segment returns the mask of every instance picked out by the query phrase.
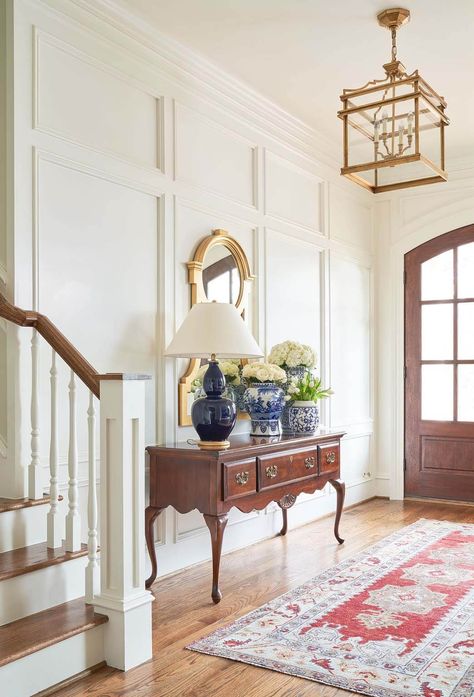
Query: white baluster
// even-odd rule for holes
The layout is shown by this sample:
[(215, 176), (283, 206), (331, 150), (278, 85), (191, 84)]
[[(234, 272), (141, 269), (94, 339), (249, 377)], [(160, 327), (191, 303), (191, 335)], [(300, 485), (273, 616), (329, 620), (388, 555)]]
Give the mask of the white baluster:
[(40, 446), (39, 413), (38, 381), (39, 367), (39, 338), (36, 330), (34, 328), (31, 343), (32, 371), (31, 413), (31, 462), (29, 466), (28, 479), (28, 497), (31, 499), (41, 499), (43, 496), (40, 456), (39, 450)]
[(96, 415), (94, 403), (94, 395), (90, 391), (88, 414), (88, 529), (88, 564), (86, 570), (85, 582), (86, 590), (86, 602), (92, 603), (94, 598), (99, 593), (99, 568), (97, 550), (97, 524), (98, 516), (97, 501), (96, 478), (96, 452), (95, 441)]
[(69, 484), (68, 489), (69, 509), (66, 518), (66, 551), (77, 551), (81, 549), (81, 523), (78, 505), (78, 466), (77, 445), (76, 422), (76, 389), (75, 376), (72, 370), (69, 386), (69, 443), (68, 464)]
[(62, 527), (60, 522), (58, 507), (59, 498), (58, 475), (58, 418), (57, 395), (57, 378), (56, 353), (53, 349), (52, 354), (52, 361), (50, 373), (51, 397), (50, 468), (50, 510), (47, 515), (47, 543), (49, 548), (57, 548), (62, 546)]

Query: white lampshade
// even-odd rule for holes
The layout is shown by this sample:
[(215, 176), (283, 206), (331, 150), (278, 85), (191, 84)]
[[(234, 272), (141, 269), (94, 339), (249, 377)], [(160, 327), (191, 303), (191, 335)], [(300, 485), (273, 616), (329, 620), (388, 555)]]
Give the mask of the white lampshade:
[(263, 353), (234, 305), (227, 303), (209, 302), (211, 303), (199, 303), (193, 306), (165, 352), (166, 356), (197, 358), (209, 358), (213, 353), (222, 358), (257, 358), (263, 356)]

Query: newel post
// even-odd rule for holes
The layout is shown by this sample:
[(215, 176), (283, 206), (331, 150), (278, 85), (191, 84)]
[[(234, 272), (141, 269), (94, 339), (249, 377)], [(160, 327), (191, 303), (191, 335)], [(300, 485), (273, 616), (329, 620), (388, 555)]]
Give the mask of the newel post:
[(145, 445), (144, 441), (145, 399), (145, 376), (115, 375), (100, 376), (100, 425), (101, 436), (100, 455), (100, 536), (101, 574), (100, 593), (94, 600), (95, 611), (108, 616), (104, 637), (105, 659), (108, 665), (123, 670), (127, 670), (148, 660), (152, 655), (151, 593), (145, 590), (145, 546), (144, 523), (145, 497)]

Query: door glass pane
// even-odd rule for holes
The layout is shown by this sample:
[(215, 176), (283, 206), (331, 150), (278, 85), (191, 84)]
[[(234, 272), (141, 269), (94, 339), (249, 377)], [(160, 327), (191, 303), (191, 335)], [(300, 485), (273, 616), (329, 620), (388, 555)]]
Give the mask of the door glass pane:
[(453, 306), (450, 302), (446, 304), (422, 305), (422, 349), (421, 353), (422, 360), (453, 360)]
[(462, 245), (458, 249), (458, 298), (474, 298), (474, 242), (468, 244)]
[(458, 359), (464, 360), (467, 359), (469, 360), (474, 359), (474, 303), (458, 303)]
[(453, 250), (448, 250), (428, 260), (421, 264), (421, 300), (452, 299), (454, 294)]
[(458, 421), (474, 421), (474, 364), (469, 364), (467, 365), (458, 365)]
[(453, 421), (453, 365), (422, 365), (422, 394), (421, 411), (423, 420), (434, 420)]

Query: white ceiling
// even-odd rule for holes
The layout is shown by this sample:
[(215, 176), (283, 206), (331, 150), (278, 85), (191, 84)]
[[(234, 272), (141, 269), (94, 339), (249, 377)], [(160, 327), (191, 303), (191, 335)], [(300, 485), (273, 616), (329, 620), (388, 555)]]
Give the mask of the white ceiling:
[[(375, 16), (380, 10), (397, 5), (389, 0), (336, 0), (330, 3), (319, 0), (115, 0), (118, 4), (142, 19), (159, 32), (167, 34), (245, 82), (335, 142), (340, 143), (341, 122), (335, 115), (340, 106), (339, 95), (344, 87), (357, 87), (372, 79), (385, 76), (381, 65), (390, 58), (390, 36), (388, 31), (378, 26)], [(411, 22), (400, 30), (398, 40), (398, 56), (409, 72), (418, 67), (421, 74), (447, 101), (451, 123), (446, 135), (448, 161), (455, 157), (474, 155), (474, 0), (410, 0), (401, 4), (412, 11)]]

